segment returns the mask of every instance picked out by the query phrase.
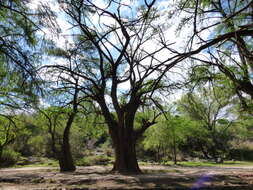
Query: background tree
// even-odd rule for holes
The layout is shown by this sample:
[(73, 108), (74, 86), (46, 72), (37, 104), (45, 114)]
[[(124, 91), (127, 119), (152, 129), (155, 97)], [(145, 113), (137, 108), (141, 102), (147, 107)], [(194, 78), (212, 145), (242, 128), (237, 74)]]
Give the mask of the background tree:
[(206, 137), (202, 138), (194, 138), (195, 143), (202, 146), (200, 148), (206, 158), (211, 158), (218, 162), (223, 160), (225, 155), (228, 150), (228, 142), (232, 139), (232, 135), (229, 130), (233, 123), (233, 120), (229, 119), (232, 115), (229, 116), (229, 110), (231, 105), (231, 96), (228, 91), (222, 90), (218, 88), (210, 89), (206, 87), (194, 94), (193, 93), (189, 93), (181, 98), (181, 99), (178, 103), (179, 108), (178, 108), (181, 113), (198, 122), (203, 129), (199, 132)]
[(177, 164), (180, 146), (183, 144), (186, 138), (188, 133), (189, 127), (191, 121), (181, 117), (177, 116), (170, 115), (169, 113), (166, 113), (166, 118), (164, 115), (159, 118), (158, 122), (155, 126), (148, 129), (145, 133), (145, 139), (143, 140), (144, 148), (147, 150), (152, 150), (156, 152), (156, 161), (164, 161), (168, 160), (168, 158), (173, 160), (175, 165), (176, 164)]
[[(70, 78), (65, 79), (61, 77), (62, 73), (54, 73), (57, 78), (61, 78), (62, 80), (55, 83), (51, 79), (49, 82), (50, 84), (54, 83), (55, 87), (51, 87), (51, 94), (48, 95), (51, 100), (54, 96), (54, 101), (56, 106), (52, 113), (48, 112), (41, 110), (40, 111), (47, 120), (47, 124), (48, 130), (51, 136), (51, 147), (54, 154), (59, 161), (60, 169), (62, 171), (74, 171), (76, 168), (73, 159), (71, 151), (70, 142), (70, 130), (74, 122), (75, 118), (79, 111), (79, 108), (84, 100), (84, 97), (80, 97), (79, 81), (79, 77), (70, 76)], [(62, 130), (62, 134), (60, 140), (60, 147), (57, 148), (56, 138), (57, 132), (56, 134), (57, 125), (59, 121), (58, 119), (61, 119), (60, 123), (66, 126)], [(63, 118), (59, 115), (63, 115), (65, 122), (66, 123), (62, 123)], [(68, 82), (69, 80), (73, 81), (73, 84)], [(69, 66), (71, 67), (71, 62)], [(85, 109), (83, 109), (84, 114)], [(55, 95), (59, 97), (55, 97)], [(53, 101), (50, 102), (53, 103)]]

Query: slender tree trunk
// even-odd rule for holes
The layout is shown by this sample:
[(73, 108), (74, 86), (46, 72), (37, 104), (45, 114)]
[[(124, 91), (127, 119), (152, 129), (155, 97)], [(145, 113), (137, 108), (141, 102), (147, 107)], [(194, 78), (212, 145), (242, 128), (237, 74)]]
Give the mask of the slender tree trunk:
[(72, 156), (71, 149), (69, 141), (70, 130), (72, 123), (74, 119), (74, 114), (72, 114), (69, 118), (67, 122), (66, 129), (65, 127), (63, 138), (63, 142), (61, 148), (61, 152), (59, 154), (59, 163), (61, 172), (70, 171), (75, 171), (76, 169)]
[(176, 166), (177, 162), (177, 148), (175, 143), (173, 143), (173, 157), (174, 163)]
[[(2, 158), (3, 150), (3, 146), (0, 146), (0, 161)], [(0, 163), (0, 165), (1, 165), (1, 164)]]
[(136, 140), (133, 136), (133, 134), (126, 133), (124, 129), (122, 128), (118, 128), (117, 131), (110, 131), (110, 134), (113, 142), (115, 154), (115, 160), (112, 171), (118, 173), (128, 174), (131, 173), (136, 174), (141, 173), (137, 160), (136, 153), (135, 144), (136, 146)]
[(57, 148), (56, 148), (55, 133), (50, 131), (51, 139), (51, 145), (50, 143), (52, 154), (53, 152), (53, 158), (58, 159), (58, 153), (59, 155)]
[(159, 144), (156, 156), (156, 162), (159, 162), (160, 160), (160, 147), (161, 149), (160, 145), (161, 144)]
[(216, 150), (216, 147), (212, 145), (211, 148), (211, 152), (213, 160), (214, 158), (215, 163), (219, 163), (219, 159), (218, 161), (219, 156)]
[(198, 144), (204, 157), (206, 158), (204, 159), (210, 159), (210, 156), (208, 155), (208, 151), (205, 150), (201, 142), (198, 142)]
[(177, 163), (177, 146), (176, 148), (177, 144), (176, 143), (175, 130), (173, 125), (173, 152), (174, 160), (173, 158), (175, 166)]

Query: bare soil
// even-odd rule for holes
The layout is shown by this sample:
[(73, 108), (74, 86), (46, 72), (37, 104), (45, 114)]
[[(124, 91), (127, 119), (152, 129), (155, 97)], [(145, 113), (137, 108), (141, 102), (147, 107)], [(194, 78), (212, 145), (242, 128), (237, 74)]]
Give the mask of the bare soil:
[(123, 175), (110, 173), (110, 167), (102, 166), (78, 167), (75, 172), (70, 172), (60, 173), (58, 168), (48, 167), (11, 168), (4, 169), (0, 169), (0, 190), (25, 190), (29, 189), (38, 190), (71, 190), (94, 189), (170, 189), (183, 190), (187, 189), (196, 190), (208, 189), (217, 190), (221, 189), (225, 190), (229, 189), (234, 190), (253, 190), (253, 166), (227, 167), (189, 167), (150, 165), (141, 167), (143, 174), (139, 175)]

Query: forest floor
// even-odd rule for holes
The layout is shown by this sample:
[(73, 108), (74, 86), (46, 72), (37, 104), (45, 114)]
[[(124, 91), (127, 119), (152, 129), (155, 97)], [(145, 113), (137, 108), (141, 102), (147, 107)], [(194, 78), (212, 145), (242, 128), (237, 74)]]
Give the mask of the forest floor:
[(187, 189), (196, 190), (204, 189), (221, 190), (236, 190), (253, 189), (253, 166), (240, 166), (204, 167), (193, 167), (171, 166), (151, 165), (141, 166), (143, 174), (139, 175), (127, 175), (111, 174), (110, 171), (111, 168), (106, 166), (100, 166), (78, 167), (75, 172), (70, 172), (60, 173), (57, 167), (38, 167), (12, 168), (0, 169), (0, 190), (25, 190), (29, 189), (38, 190), (71, 190), (94, 189), (166, 189), (183, 190)]

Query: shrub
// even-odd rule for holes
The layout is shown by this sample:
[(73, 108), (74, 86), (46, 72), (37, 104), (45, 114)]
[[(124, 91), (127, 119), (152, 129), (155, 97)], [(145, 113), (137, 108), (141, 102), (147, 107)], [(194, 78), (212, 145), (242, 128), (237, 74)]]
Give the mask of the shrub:
[(232, 149), (231, 148), (230, 153), (229, 155), (231, 159), (239, 160), (242, 161), (246, 160), (247, 161), (253, 161), (253, 150), (251, 150), (246, 148), (243, 148), (239, 149)]
[(104, 155), (98, 155), (96, 156), (87, 156), (81, 159), (77, 160), (76, 164), (79, 166), (84, 166), (99, 165), (106, 165), (110, 163), (111, 159), (108, 157)]
[(3, 167), (7, 167), (15, 165), (20, 158), (21, 155), (19, 155), (21, 154), (10, 149), (7, 150), (4, 150), (2, 154), (2, 156), (0, 162), (0, 166)]

